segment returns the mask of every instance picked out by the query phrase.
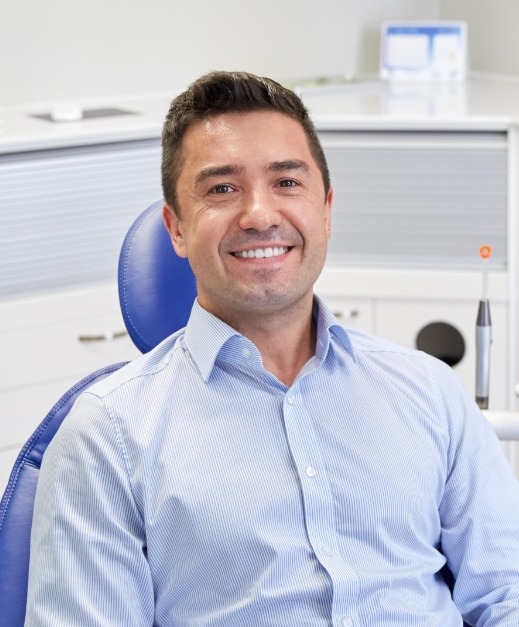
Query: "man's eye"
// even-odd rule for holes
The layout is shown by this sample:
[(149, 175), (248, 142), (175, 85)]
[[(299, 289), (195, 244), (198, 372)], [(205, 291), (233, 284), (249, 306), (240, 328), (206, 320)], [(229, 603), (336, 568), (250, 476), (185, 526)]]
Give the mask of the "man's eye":
[(231, 185), (225, 184), (219, 184), (212, 188), (212, 193), (219, 194), (225, 194), (230, 192), (234, 190), (233, 189)]
[(279, 185), (282, 187), (288, 188), (295, 187), (297, 186), (297, 182), (294, 180), (290, 179), (287, 179), (280, 181)]

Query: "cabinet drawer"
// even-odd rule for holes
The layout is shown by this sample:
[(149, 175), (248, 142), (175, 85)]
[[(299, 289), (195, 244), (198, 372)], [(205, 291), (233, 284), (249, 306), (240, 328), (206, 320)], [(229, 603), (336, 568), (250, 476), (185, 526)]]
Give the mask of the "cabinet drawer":
[(3, 349), (0, 359), (0, 451), (7, 447), (14, 446), (19, 449), (52, 407), (67, 390), (83, 377), (102, 367), (118, 362), (132, 360), (140, 354), (126, 334), (118, 301), (116, 284), (105, 284), (71, 291), (66, 291), (0, 303), (0, 341)]
[(6, 301), (0, 304), (0, 341), (3, 349), (0, 361), (0, 393), (70, 378), (76, 379), (103, 366), (120, 361), (125, 361), (136, 357), (139, 353), (125, 332), (115, 284), (105, 284), (73, 291), (63, 291), (31, 298)]
[(52, 325), (22, 329), (3, 335), (2, 342), (5, 357), (2, 361), (0, 384), (0, 391), (11, 390), (22, 386), (25, 387), (69, 377), (78, 377), (108, 364), (131, 359), (139, 354), (127, 335), (118, 336), (124, 332), (124, 324), (119, 314), (99, 316), (95, 319), (80, 319)]

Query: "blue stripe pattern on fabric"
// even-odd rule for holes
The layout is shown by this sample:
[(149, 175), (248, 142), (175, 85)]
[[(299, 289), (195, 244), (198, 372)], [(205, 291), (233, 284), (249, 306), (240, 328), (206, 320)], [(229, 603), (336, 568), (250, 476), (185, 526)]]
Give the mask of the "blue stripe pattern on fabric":
[[(329, 310), (316, 298), (317, 352), (289, 388), (264, 369), (257, 347), (195, 303), (188, 326), (145, 355), (93, 387), (81, 397), (50, 446), (44, 461), (35, 507), (27, 627), (146, 627), (279, 627), (293, 625), (300, 627), (461, 627), (462, 617), (478, 626), (519, 625), (519, 493), (516, 480), (489, 425), (448, 367), (425, 355), (340, 326)], [(457, 579), (453, 600), (439, 573), (445, 559)]]

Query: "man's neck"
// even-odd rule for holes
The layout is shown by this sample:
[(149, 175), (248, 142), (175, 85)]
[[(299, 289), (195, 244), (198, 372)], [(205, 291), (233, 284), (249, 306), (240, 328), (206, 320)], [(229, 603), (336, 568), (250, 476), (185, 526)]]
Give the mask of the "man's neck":
[(292, 312), (285, 315), (276, 314), (271, 316), (264, 316), (253, 319), (255, 320), (242, 319), (232, 326), (244, 336), (253, 342), (260, 352), (262, 357), (264, 367), (286, 385), (290, 386), (306, 363), (315, 355), (317, 330), (312, 318), (312, 309), (307, 307), (296, 315)]

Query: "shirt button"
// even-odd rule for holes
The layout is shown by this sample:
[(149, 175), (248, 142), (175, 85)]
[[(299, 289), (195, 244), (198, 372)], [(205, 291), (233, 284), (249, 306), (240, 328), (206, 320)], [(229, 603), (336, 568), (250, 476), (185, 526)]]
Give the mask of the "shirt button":
[(251, 355), (251, 350), (247, 347), (242, 349), (242, 354), (244, 358), (249, 358)]
[(288, 396), (287, 399), (287, 403), (290, 405), (294, 405), (294, 398), (292, 396)]
[(352, 627), (352, 619), (349, 617), (343, 617), (341, 621), (341, 627)]
[(322, 547), (322, 551), (325, 556), (327, 557), (331, 557), (333, 556), (333, 552), (328, 546), (324, 545)]
[(314, 467), (310, 466), (308, 466), (305, 471), (307, 476), (311, 478), (315, 477), (315, 476), (317, 473), (316, 469)]

